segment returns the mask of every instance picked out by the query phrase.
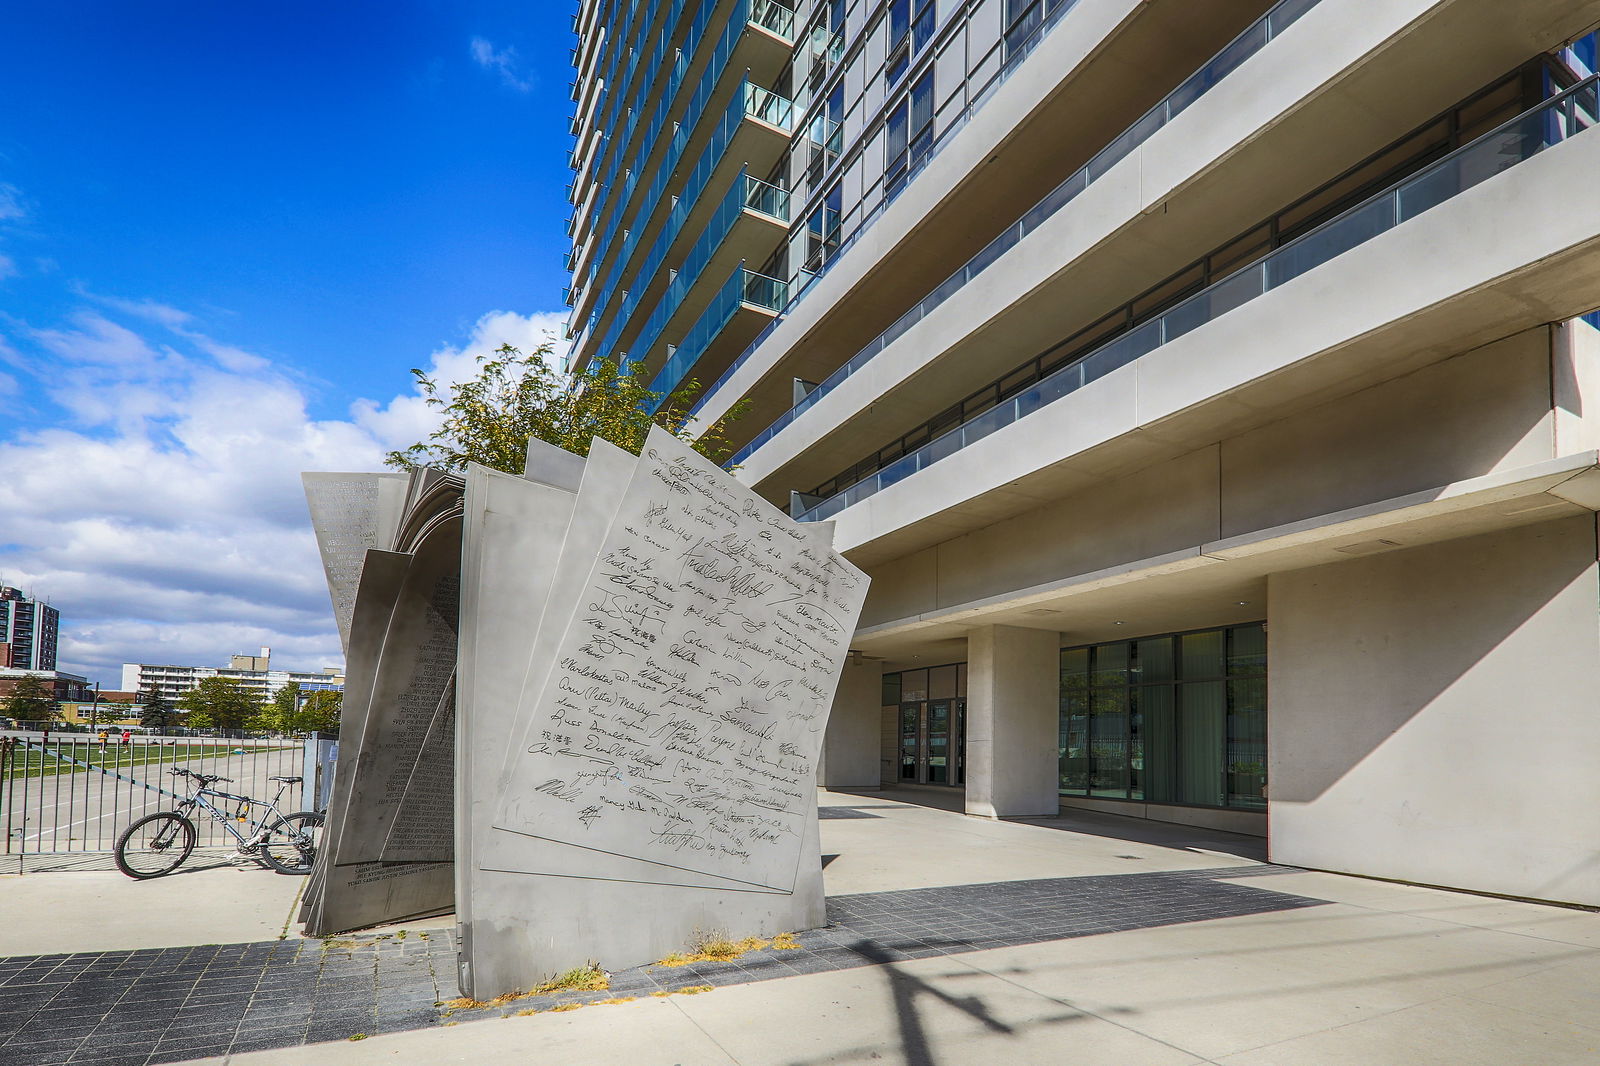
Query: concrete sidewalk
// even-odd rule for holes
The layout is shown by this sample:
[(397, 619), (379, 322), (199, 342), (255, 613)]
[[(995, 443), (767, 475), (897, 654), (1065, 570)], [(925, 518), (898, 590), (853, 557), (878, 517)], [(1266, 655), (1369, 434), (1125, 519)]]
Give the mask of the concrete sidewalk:
[(236, 865), (197, 853), (179, 870), (163, 878), (139, 881), (112, 869), (0, 875), (0, 957), (75, 952), (106, 951), (270, 940), (286, 933), (305, 879), (275, 874), (254, 863)]
[[(256, 1066), (383, 1063), (672, 1063), (809, 1064), (873, 1062), (950, 1066), (979, 1062), (1109, 1064), (1223, 1063), (1244, 1066), (1600, 1063), (1600, 917), (1592, 913), (1267, 866), (1252, 860), (1258, 840), (1090, 814), (1027, 824), (984, 821), (900, 800), (921, 794), (830, 795), (822, 831), (833, 929), (805, 935), (801, 952), (762, 951), (734, 963), (617, 974), (607, 1004), (529, 1000), (461, 1014), (402, 1033), (350, 1028), (364, 1039), (329, 1041), (330, 1027), (296, 1030), (315, 1043), (255, 1051), (285, 1014), (264, 991), (230, 1024), (229, 1055), (195, 1060)], [(17, 1065), (74, 1061), (117, 1062), (118, 1018), (109, 1015), (61, 1057), (39, 1056), (24, 1044), (0, 1044), (0, 1062)], [(347, 941), (348, 961), (324, 964), (316, 999), (346, 971), (363, 1004), (391, 981), (358, 958), (394, 950), (395, 941)], [(173, 1028), (138, 1062), (179, 1061), (183, 1046)], [(167, 900), (204, 928), (207, 910), (176, 886)], [(243, 886), (247, 870), (206, 875)], [(341, 1019), (385, 1018), (369, 1004)], [(17, 878), (0, 885), (7, 914)], [(272, 900), (274, 922), (288, 909), (286, 896)], [(537, 1015), (466, 1019), (532, 1008)], [(702, 995), (673, 992), (712, 984)]]

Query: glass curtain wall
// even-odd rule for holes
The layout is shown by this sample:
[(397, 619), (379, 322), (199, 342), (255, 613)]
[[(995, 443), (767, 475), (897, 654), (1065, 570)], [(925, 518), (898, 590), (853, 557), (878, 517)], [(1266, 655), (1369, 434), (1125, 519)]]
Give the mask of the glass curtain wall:
[(1264, 623), (1244, 625), (1065, 649), (1061, 657), (1061, 701), (1058, 751), (1061, 794), (1195, 806), (1260, 810), (1265, 808), (1266, 730), (1266, 637)]

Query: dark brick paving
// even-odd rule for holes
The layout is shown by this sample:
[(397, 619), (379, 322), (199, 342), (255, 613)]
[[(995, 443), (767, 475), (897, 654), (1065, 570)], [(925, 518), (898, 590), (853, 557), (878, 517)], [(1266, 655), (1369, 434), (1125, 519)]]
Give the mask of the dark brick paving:
[(828, 927), (798, 934), (799, 949), (757, 951), (737, 960), (672, 968), (644, 967), (613, 974), (608, 991), (532, 997), (501, 1006), (451, 1012), (441, 1003), (455, 995), (455, 938), (449, 930), (400, 937), (365, 937), (0, 959), (0, 1065), (26, 1066), (80, 1063), (136, 1066), (390, 1032), (614, 997), (639, 996), (696, 985), (721, 986), (978, 950), (1323, 905), (1321, 901), (1230, 882), (1283, 872), (1287, 867), (1255, 866), (1197, 871), (1163, 872), (992, 883), (832, 897), (827, 902)]

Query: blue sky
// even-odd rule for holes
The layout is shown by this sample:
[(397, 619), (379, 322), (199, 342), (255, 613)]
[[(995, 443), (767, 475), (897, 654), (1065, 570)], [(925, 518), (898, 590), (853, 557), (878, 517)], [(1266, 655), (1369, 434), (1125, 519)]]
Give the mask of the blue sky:
[(228, 653), (272, 644), (276, 665), (310, 668), (338, 663), (338, 649), (297, 483), (299, 469), (374, 469), (386, 448), (408, 443), (430, 427), (406, 374), (415, 365), (457, 374), (502, 339), (530, 346), (559, 320), (568, 146), (568, 3), (422, 3), (101, 3), (12, 5), (0, 43), (0, 403), (0, 579), (46, 596), (63, 612), (63, 667), (115, 685), (120, 661), (221, 662)]

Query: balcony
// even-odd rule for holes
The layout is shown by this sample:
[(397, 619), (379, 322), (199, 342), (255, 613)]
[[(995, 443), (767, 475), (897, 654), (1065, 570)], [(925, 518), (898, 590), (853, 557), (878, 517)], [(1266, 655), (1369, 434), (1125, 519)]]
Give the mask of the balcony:
[[(1251, 26), (1244, 33), (1088, 161), (923, 298), (737, 452), (730, 461), (740, 465), (760, 447), (867, 364), (888, 345), (979, 276), (991, 264), (1077, 198), (1080, 193), (1111, 170), (1115, 164), (1153, 136), (1296, 21), (1321, 0), (1284, 0)], [(812, 274), (798, 290), (803, 291), (817, 275)]]
[[(804, 398), (808, 408), (740, 462), (744, 476), (772, 498), (795, 487), (829, 496), (913, 449), (983, 409), (976, 396), (1001, 380), (1000, 401), (1038, 380), (1039, 374), (1013, 376), (1026, 363), (1042, 362), (1046, 374), (1108, 337), (1113, 311), (1129, 312), (1116, 328), (1128, 329), (1320, 222), (1516, 115), (1537, 99), (1515, 91), (1516, 71), (1598, 10), (1591, 0), (1558, 0), (1548, 11), (1556, 24), (1507, 24), (1489, 0), (1415, 1), (1380, 18), (1349, 21), (1334, 4), (1318, 3), (1125, 155), (1115, 136), (1082, 178), (1045, 197), (1037, 211), (1019, 203), (1011, 210), (1034, 217), (980, 259), (884, 340), (883, 348), (836, 380), (831, 390)], [(792, 376), (822, 382), (858, 349), (823, 351), (806, 345), (787, 359), (781, 411), (793, 406)], [(1441, 33), (1462, 45), (1450, 53), (1426, 46)], [(749, 371), (742, 371), (727, 391), (751, 390)], [(1071, 193), (1071, 203), (1049, 214), (1050, 200)], [(1490, 85), (1509, 89), (1506, 97), (1480, 98)], [(700, 413), (709, 424), (721, 408), (720, 400)], [(1426, 152), (1408, 139), (1428, 130)], [(1269, 240), (1256, 230), (1275, 216)], [(822, 483), (856, 465), (836, 486)], [(816, 282), (833, 292), (836, 274)]]
[[(683, 253), (682, 243), (705, 229), (721, 207), (703, 195), (706, 189), (753, 179), (738, 177), (741, 168), (768, 173), (788, 148), (794, 106), (787, 99), (744, 80), (735, 90), (721, 119), (705, 141), (695, 165), (682, 180), (681, 195), (666, 214), (654, 216), (647, 227), (626, 234), (617, 260), (592, 304), (599, 335), (598, 343), (587, 344), (578, 364), (624, 350), (632, 351), (637, 359), (644, 350), (633, 341), (645, 331), (634, 312), (655, 300), (670, 281), (662, 267)], [(777, 247), (783, 235), (765, 234), (765, 246), (749, 245), (739, 257), (762, 261)], [(663, 169), (656, 180), (664, 192), (670, 172)], [(782, 221), (788, 222), (788, 196), (782, 194)]]
[[(638, 329), (637, 339), (630, 345), (628, 362), (649, 367), (657, 365), (656, 346), (663, 337), (676, 336), (688, 327), (714, 298), (701, 280), (722, 277), (733, 265), (752, 259), (764, 261), (788, 232), (789, 196), (786, 191), (740, 172), (657, 302), (650, 316)], [(602, 345), (602, 354), (610, 351)]]
[[(839, 248), (812, 285), (791, 287), (791, 303), (775, 326), (703, 400), (700, 415), (712, 422), (733, 403), (747, 398), (768, 419), (790, 406), (792, 377), (820, 380), (838, 366), (837, 353), (854, 352), (1016, 217), (1014, 205), (1034, 202), (1169, 90), (1179, 78), (1198, 67), (1272, 6), (1267, 0), (1219, 3), (1208, 0), (1109, 0), (1093, 3), (1063, 0), (1029, 36), (984, 58), (966, 93), (938, 112), (930, 151), (919, 156), (900, 195), (892, 200), (878, 182), (841, 219)], [(1106, 106), (1083, 108), (1083, 99), (1104, 101)], [(859, 252), (856, 247), (868, 231), (874, 235)]]
[[(1168, 310), (1141, 327), (1118, 337), (799, 516), (811, 521), (839, 516), (843, 548), (860, 546), (938, 514), (952, 516), (1003, 485), (1016, 499), (1028, 500), (1031, 481), (1062, 477), (1067, 466), (1094, 447), (1103, 463), (1112, 450), (1138, 447), (1133, 438), (1193, 445), (1316, 398), (1383, 380), (1484, 341), (1589, 310), (1600, 274), (1600, 210), (1579, 191), (1600, 163), (1600, 138), (1582, 136), (1598, 123), (1597, 78), (1590, 78)], [(893, 494), (889, 505), (851, 510), (882, 493)], [(973, 521), (995, 521), (993, 506), (970, 510)], [(947, 474), (932, 480), (915, 476), (940, 462)], [(926, 536), (952, 536), (952, 524), (939, 521)], [(897, 552), (916, 539), (900, 537)]]
[[(717, 114), (739, 85), (727, 75), (737, 71), (754, 81), (770, 83), (778, 77), (790, 55), (794, 17), (790, 9), (771, 0), (735, 0), (727, 27), (703, 58), (698, 42), (723, 4), (702, 4), (685, 41), (690, 60), (680, 56), (663, 77), (658, 75), (647, 92), (628, 101), (633, 107), (598, 180), (606, 191), (595, 202), (595, 220), (601, 233), (592, 269), (596, 276), (616, 268), (619, 232), (655, 232), (653, 214), (674, 192), (671, 179), (682, 158), (695, 152), (704, 139), (703, 118)], [(645, 69), (657, 69), (664, 64), (665, 56), (658, 57)], [(682, 88), (691, 84), (695, 87), (685, 100)], [(645, 177), (654, 179), (645, 188), (640, 183)]]
[(650, 390), (663, 394), (655, 409), (665, 406), (673, 392), (689, 380), (693, 371), (715, 372), (772, 319), (787, 300), (787, 283), (746, 269), (741, 262), (717, 292), (698, 320), (693, 324), (652, 381)]

